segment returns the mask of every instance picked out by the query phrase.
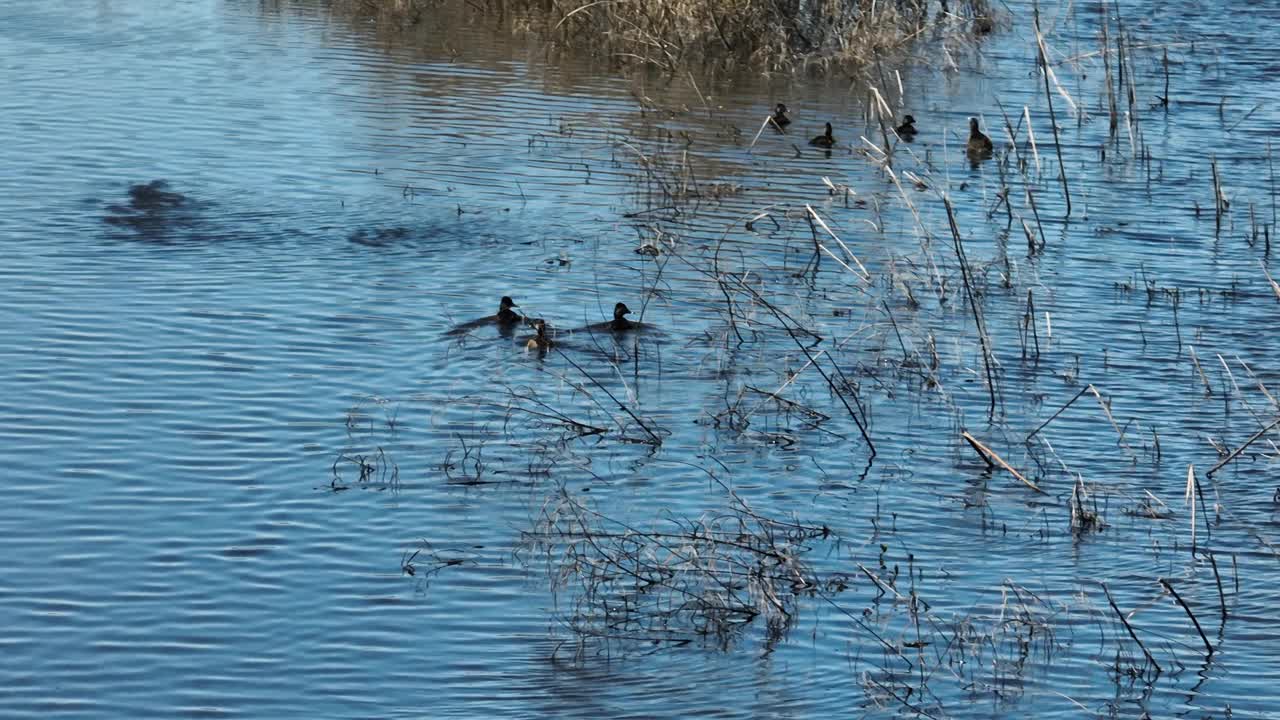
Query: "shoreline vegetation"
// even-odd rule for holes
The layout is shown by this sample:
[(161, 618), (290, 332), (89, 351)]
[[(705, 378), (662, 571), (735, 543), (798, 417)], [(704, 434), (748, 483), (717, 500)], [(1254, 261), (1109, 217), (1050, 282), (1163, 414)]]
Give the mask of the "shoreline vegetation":
[[(630, 297), (670, 301), (670, 276), (682, 271), (721, 320), (704, 338), (717, 349), (715, 401), (693, 420), (707, 432), (682, 449), (676, 416), (627, 387), (648, 352), (638, 340), (598, 350), (613, 372), (595, 374), (555, 347), (555, 363), (536, 368), (548, 381), (448, 399), (504, 418), (501, 430), (479, 429), (447, 451), (440, 466), (452, 485), (511, 483), (519, 474), (549, 483), (512, 553), (523, 570), (545, 573), (554, 601), (551, 660), (562, 650), (575, 661), (698, 644), (725, 650), (753, 638), (769, 653), (808, 615), (848, 631), (850, 663), (864, 706), (916, 717), (959, 717), (979, 697), (1022, 710), (1022, 693), (1057, 663), (1092, 667), (1114, 687), (1080, 687), (1060, 696), (1078, 709), (1122, 703), (1146, 710), (1156, 689), (1173, 688), (1187, 669), (1228, 662), (1241, 582), (1236, 542), (1275, 547), (1234, 503), (1257, 504), (1257, 491), (1220, 485), (1213, 475), (1242, 457), (1276, 462), (1280, 448), (1256, 444), (1280, 427), (1280, 408), (1258, 349), (1225, 324), (1219, 310), (1280, 299), (1269, 265), (1277, 204), (1271, 145), (1264, 135), (1228, 166), (1200, 149), (1245, 121), (1218, 110), (1219, 132), (1185, 117), (1211, 104), (1193, 94), (1194, 46), (1140, 39), (1105, 2), (1086, 28), (1075, 4), (1045, 25), (1036, 6), (1019, 23), (1026, 52), (983, 118), (969, 116), (969, 142), (932, 148), (905, 142), (901, 85), (868, 83), (867, 115), (812, 151), (863, 158), (867, 172), (812, 178), (810, 197), (785, 198), (698, 166), (706, 157), (691, 135), (652, 141), (606, 134), (636, 189), (623, 219), (640, 235), (646, 264)], [(657, 5), (592, 0), (492, 3), (464, 10), (452, 1), (394, 0), (356, 0), (383, 20), (426, 26), (453, 11), (524, 17), (562, 49), (605, 51), (615, 60), (674, 70), (746, 60), (752, 72), (878, 61), (909, 44), (983, 35), (994, 28), (930, 4), (832, 0), (816, 35), (804, 0), (657, 0)], [(590, 489), (611, 482), (590, 469), (598, 455), (644, 447), (635, 475), (651, 483), (670, 468), (707, 481), (714, 504), (700, 513), (661, 512), (649, 522)], [(995, 574), (981, 562), (954, 580), (927, 524), (899, 527), (898, 503), (932, 503), (978, 541), (1051, 559), (1063, 548), (1063, 576)], [(779, 454), (807, 445), (814, 469), (792, 460), (820, 495), (850, 499), (832, 506), (796, 502), (755, 509), (731, 465), (716, 458), (714, 438)], [(1083, 256), (1128, 242), (1139, 253), (1176, 253), (1212, 233), (1211, 267), (1234, 257), (1253, 280), (1191, 288), (1168, 284), (1179, 266), (1125, 268)], [(1110, 576), (1077, 569), (1078, 551), (1106, 532), (1108, 545), (1154, 561)], [(358, 464), (361, 484), (388, 486), (380, 444), (373, 438), (335, 461), (334, 489), (350, 487), (336, 473)], [(1100, 317), (1072, 303), (1072, 293), (1106, 294), (1106, 276), (1129, 328), (1102, 330)], [(405, 552), (404, 573), (424, 578), (467, 561), (437, 554), (426, 540)], [(886, 414), (932, 415), (937, 438), (912, 447)], [(1162, 395), (1190, 400), (1192, 417), (1174, 418), (1148, 404)], [(910, 477), (926, 456), (958, 487)], [(1164, 162), (1192, 150), (1186, 181), (1164, 177)], [(1143, 213), (1152, 224), (1185, 219), (1168, 230), (1122, 230)], [(1211, 420), (1197, 400), (1221, 395), (1222, 414)], [(703, 212), (728, 197), (743, 198), (734, 213)], [(1200, 359), (1193, 343), (1213, 350), (1222, 372)], [(1086, 624), (1099, 634), (1088, 648), (1074, 636)], [(1172, 145), (1178, 123), (1193, 146)], [(763, 115), (754, 143), (777, 115)], [(829, 473), (817, 458), (839, 457)], [(1172, 180), (1177, 193), (1151, 190)], [(962, 152), (971, 172), (957, 176)]]
[(548, 44), (550, 49), (601, 56), (617, 67), (650, 67), (674, 73), (696, 67), (771, 72), (803, 71), (818, 73), (872, 64), (886, 54), (901, 52), (919, 40), (969, 36), (977, 40), (995, 30), (999, 16), (986, 0), (590, 0), (337, 0), (336, 8), (400, 29), (415, 28), (443, 15), (494, 22), (516, 33), (526, 33)]

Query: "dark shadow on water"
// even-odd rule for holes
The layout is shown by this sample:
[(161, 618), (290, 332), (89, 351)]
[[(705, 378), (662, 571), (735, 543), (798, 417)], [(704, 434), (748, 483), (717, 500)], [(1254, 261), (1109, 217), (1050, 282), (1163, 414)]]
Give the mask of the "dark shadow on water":
[(410, 237), (410, 229), (402, 226), (361, 230), (354, 231), (348, 238), (351, 243), (373, 248), (384, 248), (398, 243)]

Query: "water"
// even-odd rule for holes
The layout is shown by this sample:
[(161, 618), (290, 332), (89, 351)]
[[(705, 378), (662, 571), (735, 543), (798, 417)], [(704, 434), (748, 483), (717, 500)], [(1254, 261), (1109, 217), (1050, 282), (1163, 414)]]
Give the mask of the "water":
[[(1001, 409), (989, 422), (981, 356), (939, 199), (903, 184), (932, 239), (925, 245), (901, 194), (860, 154), (814, 152), (802, 142), (831, 117), (845, 146), (864, 131), (865, 86), (841, 80), (621, 77), (573, 58), (547, 64), (537, 48), (470, 24), (392, 32), (308, 4), (55, 2), (0, 10), (0, 231), (7, 253), (0, 271), (0, 464), (7, 469), (0, 528), (8, 549), (0, 578), (0, 715), (7, 717), (362, 717), (619, 716), (814, 717), (832, 714), (1022, 717), (1271, 715), (1276, 707), (1275, 612), (1266, 583), (1276, 564), (1275, 449), (1265, 440), (1210, 480), (1214, 442), (1233, 449), (1275, 416), (1276, 367), (1265, 333), (1274, 306), (1248, 218), (1272, 222), (1266, 139), (1275, 129), (1272, 9), (1240, 3), (1209, 17), (1183, 5), (1123, 8), (1140, 42), (1171, 43), (1172, 109), (1138, 99), (1147, 163), (1127, 140), (1108, 144), (1095, 8), (1045, 10), (1060, 79), (1089, 117), (1079, 124), (1056, 96), (1074, 213), (1064, 213), (1025, 6), (981, 49), (949, 42), (956, 69), (902, 66), (903, 107), (920, 119), (921, 137), (896, 163), (952, 196), (1000, 367)], [(733, 512), (714, 475), (760, 513), (830, 527), (808, 556), (820, 574), (846, 573), (846, 589), (798, 598), (792, 627), (772, 635), (758, 622), (725, 641), (672, 628), (688, 644), (579, 640), (563, 623), (573, 593), (554, 593), (542, 558), (521, 543), (561, 487), (607, 515), (645, 528)], [(1029, 258), (1020, 222), (1006, 230), (995, 162), (971, 170), (958, 152), (971, 113), (1002, 143), (999, 100), (1012, 115), (1029, 105), (1043, 170), (1033, 182), (1047, 246)], [(621, 299), (664, 331), (621, 346), (575, 334), (563, 354), (527, 355), (494, 331), (443, 339), (453, 323), (491, 313), (503, 293), (564, 328), (599, 321)], [(771, 313), (737, 288), (739, 346), (713, 272), (717, 265), (840, 348), (822, 367), (858, 384), (877, 451), (873, 461), (846, 409)], [(873, 277), (862, 283), (830, 257), (806, 273), (813, 244), (805, 203), (831, 224)], [(1216, 553), (1228, 618), (1206, 555), (1192, 556), (1184, 485), (1195, 463), (1213, 523), (1196, 537)], [(1038, 496), (998, 469), (990, 472), (958, 436), (962, 427), (989, 444), (1047, 491)], [(1108, 527), (1073, 536), (1068, 507), (1076, 472), (1085, 480)], [(1128, 449), (1089, 393), (1051, 424), (1031, 451), (1021, 439), (1090, 382), (1108, 399)], [(783, 395), (829, 416), (819, 430), (743, 388), (775, 391), (796, 373)], [(1155, 677), (1115, 616), (1099, 583), (1105, 583), (1165, 672)], [(1225, 176), (1232, 214), (1215, 237), (1208, 155)], [(1024, 362), (1018, 330), (1031, 288), (1042, 355)], [(779, 98), (794, 110), (791, 136), (753, 135)], [(1156, 579), (1171, 578), (1216, 648), (1207, 661), (1199, 635)], [(1158, 50), (1135, 53), (1143, 93), (1163, 92)], [(670, 211), (644, 161), (668, 184), (682, 180), (702, 194)], [(609, 431), (579, 438), (529, 411), (551, 410)], [(923, 601), (918, 631), (907, 603), (882, 594), (860, 567)], [(1014, 210), (1039, 234), (1011, 163)], [(607, 389), (663, 439), (653, 448), (642, 428), (603, 394)], [(1169, 505), (1165, 519), (1146, 518), (1147, 491)], [(857, 191), (848, 202), (827, 192), (822, 176)], [(932, 333), (940, 368), (928, 371)]]

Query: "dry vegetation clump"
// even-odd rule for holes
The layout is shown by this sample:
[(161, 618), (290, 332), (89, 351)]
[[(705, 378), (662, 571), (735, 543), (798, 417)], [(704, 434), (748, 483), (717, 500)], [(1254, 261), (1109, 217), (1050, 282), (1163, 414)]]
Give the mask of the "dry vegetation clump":
[(696, 65), (781, 72), (798, 68), (820, 69), (871, 62), (884, 52), (900, 49), (933, 29), (951, 28), (982, 35), (996, 27), (993, 12), (987, 0), (958, 0), (954, 3), (919, 0), (487, 0), (481, 2), (449, 0), (342, 0), (340, 4), (351, 10), (402, 26), (418, 25), (459, 11), (505, 22), (515, 31), (529, 31), (560, 48), (602, 55), (618, 65), (651, 65), (671, 72)]
[(602, 514), (562, 487), (537, 513), (532, 529), (523, 533), (522, 552), (543, 557), (558, 597), (558, 615), (574, 638), (684, 644), (702, 638), (725, 647), (760, 617), (770, 637), (780, 637), (792, 623), (799, 595), (818, 593), (821, 581), (804, 559), (813, 544), (830, 537), (827, 527), (765, 517), (754, 512), (742, 499), (731, 493), (731, 505), (722, 512), (690, 520), (671, 516), (651, 527), (639, 528)]

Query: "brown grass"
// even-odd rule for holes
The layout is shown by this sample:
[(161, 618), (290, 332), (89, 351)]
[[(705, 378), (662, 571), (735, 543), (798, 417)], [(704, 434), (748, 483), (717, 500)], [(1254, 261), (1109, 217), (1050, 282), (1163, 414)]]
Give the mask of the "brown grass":
[(404, 27), (428, 23), (438, 16), (462, 14), (493, 19), (516, 31), (528, 31), (560, 49), (604, 56), (617, 65), (649, 65), (673, 72), (700, 65), (759, 72), (786, 71), (802, 68), (822, 70), (869, 63), (884, 54), (901, 49), (937, 28), (984, 35), (995, 26), (988, 0), (959, 0), (941, 5), (924, 0), (630, 0), (344, 0), (344, 8)]

